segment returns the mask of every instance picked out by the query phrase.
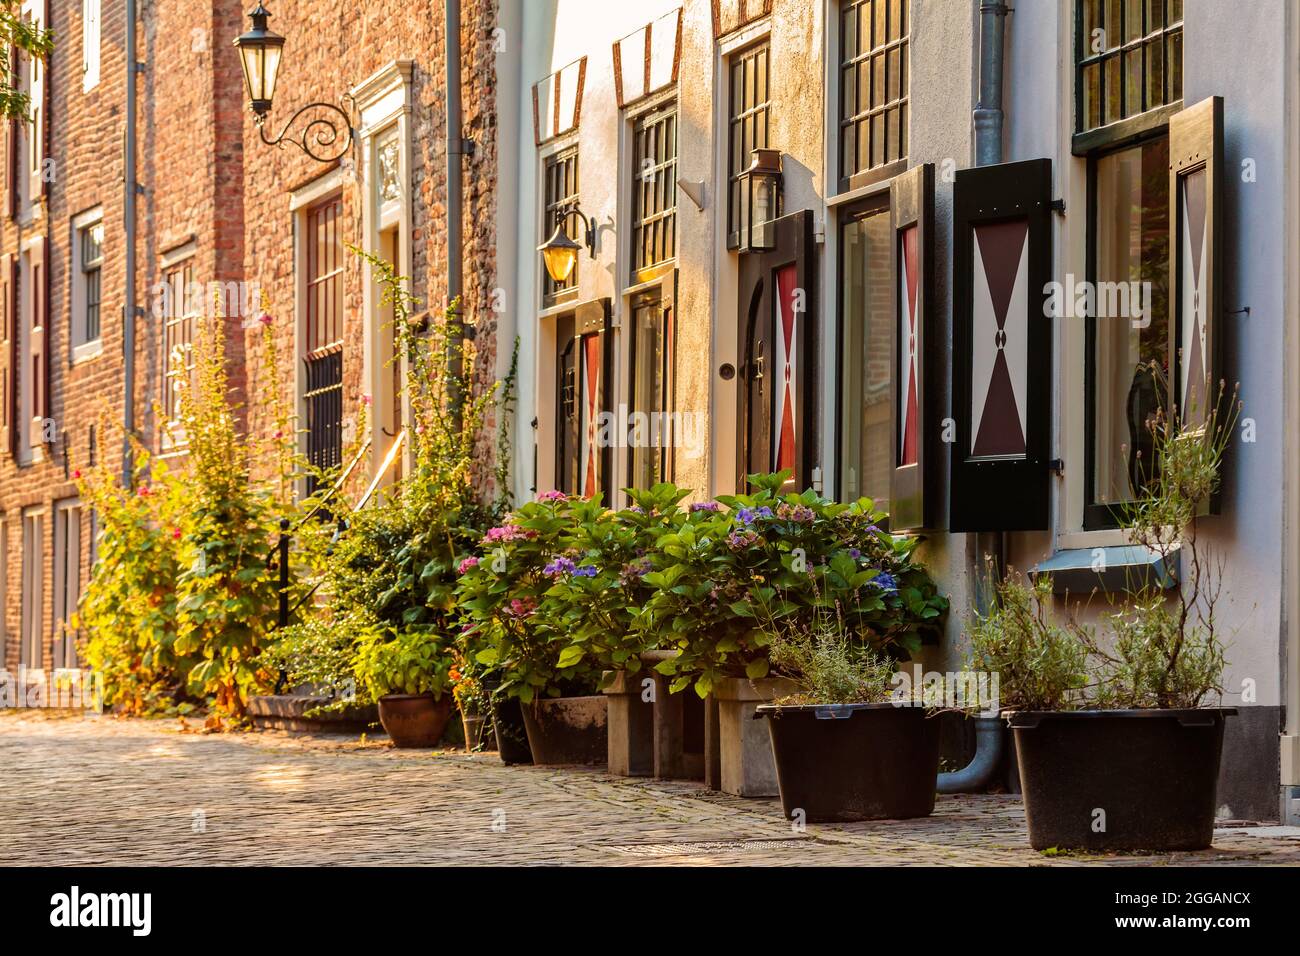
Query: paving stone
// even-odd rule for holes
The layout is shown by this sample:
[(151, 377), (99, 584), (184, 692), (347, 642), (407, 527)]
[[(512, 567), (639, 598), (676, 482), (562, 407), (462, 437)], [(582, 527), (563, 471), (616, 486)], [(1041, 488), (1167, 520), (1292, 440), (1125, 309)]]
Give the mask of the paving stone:
[(1031, 865), (1300, 864), (1300, 836), (1287, 828), (1232, 828), (1216, 831), (1215, 846), (1202, 853), (1132, 856), (1043, 856), (1029, 849), (1019, 799), (1004, 795), (939, 796), (934, 816), (920, 820), (809, 826), (799, 833), (782, 817), (778, 800), (729, 797), (688, 782), (612, 777), (599, 770), (503, 766), (494, 754), (396, 751), (384, 737), (302, 737), (279, 732), (205, 734), (178, 721), (135, 720), (29, 711), (0, 712), (0, 864), (311, 865), (413, 864), (516, 865), (567, 864), (617, 866), (658, 865)]

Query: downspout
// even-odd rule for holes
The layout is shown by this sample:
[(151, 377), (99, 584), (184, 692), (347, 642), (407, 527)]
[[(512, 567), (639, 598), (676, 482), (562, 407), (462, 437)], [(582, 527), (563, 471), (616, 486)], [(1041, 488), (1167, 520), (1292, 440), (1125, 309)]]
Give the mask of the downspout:
[(463, 161), (465, 146), (462, 132), (461, 65), (461, 12), (459, 0), (445, 0), (445, 57), (447, 164), (446, 171), (447, 205), (447, 279), (449, 314), (448, 342), (449, 400), (454, 430), (460, 433), (464, 397), (461, 393), (461, 379), (463, 372), (462, 346), (465, 333), (462, 304), (459, 300), (463, 293), (462, 209), (463, 195)]
[[(1004, 57), (1004, 25), (1009, 9), (1002, 0), (974, 0), (980, 24), (979, 77), (979, 98), (973, 113), (976, 166), (994, 165), (1003, 162), (1003, 131), (1002, 84)], [(996, 716), (976, 716), (976, 750), (971, 762), (961, 771), (939, 774), (937, 788), (940, 793), (980, 792), (984, 790), (1001, 762), (1004, 743), (1004, 731), (1001, 718)], [(981, 613), (987, 613), (995, 601), (994, 584), (984, 558), (987, 553), (997, 561), (993, 572), (999, 577), (1005, 572), (1006, 541), (1004, 532), (976, 533), (976, 551), (973, 572), (976, 605)]]
[(133, 458), (131, 441), (135, 433), (135, 411), (134, 406), (135, 384), (136, 256), (136, 201), (138, 186), (136, 179), (136, 76), (139, 71), (136, 50), (136, 0), (125, 0), (125, 51), (126, 69), (124, 163), (124, 205), (123, 209), (125, 256), (123, 323), (124, 374), (123, 447), (122, 481), (124, 487), (131, 487), (133, 480)]

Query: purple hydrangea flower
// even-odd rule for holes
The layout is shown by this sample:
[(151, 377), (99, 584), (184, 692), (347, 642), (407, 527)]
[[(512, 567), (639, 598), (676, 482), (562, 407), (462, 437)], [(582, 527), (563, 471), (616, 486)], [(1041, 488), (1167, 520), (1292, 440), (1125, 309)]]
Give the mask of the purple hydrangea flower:
[(689, 507), (690, 512), (720, 512), (720, 506), (717, 502), (711, 501), (703, 502), (692, 503)]
[(897, 590), (897, 583), (895, 577), (888, 572), (882, 571), (870, 582), (887, 593), (895, 593)]
[(589, 565), (584, 565), (575, 568), (572, 573), (577, 576), (582, 577), (593, 577), (598, 574), (598, 570), (595, 566)]
[(740, 522), (747, 525), (752, 523), (759, 518), (773, 518), (773, 511), (768, 506), (763, 506), (755, 509), (747, 508), (741, 508), (737, 513), (737, 517)]
[(564, 556), (560, 556), (555, 558), (543, 568), (543, 573), (552, 576), (558, 576), (561, 574), (571, 574), (575, 572), (576, 568), (575, 563), (570, 559)]

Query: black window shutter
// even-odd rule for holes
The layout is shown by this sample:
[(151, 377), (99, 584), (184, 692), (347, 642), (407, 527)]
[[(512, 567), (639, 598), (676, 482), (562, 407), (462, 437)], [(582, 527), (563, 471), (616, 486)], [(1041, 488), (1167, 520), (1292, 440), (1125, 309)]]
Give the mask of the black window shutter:
[(1049, 526), (1049, 450), (1051, 414), (1052, 322), (1045, 309), (1052, 266), (1051, 205), (1051, 160), (1040, 159), (959, 170), (954, 183), (953, 272), (953, 422), (940, 424), (951, 460), (949, 528), (954, 531), (1046, 530)]
[[(1217, 399), (1223, 374), (1221, 322), (1222, 312), (1222, 231), (1223, 99), (1210, 97), (1173, 115), (1169, 123), (1170, 173), (1170, 289), (1173, 320), (1168, 353), (1170, 404), (1181, 418), (1184, 429), (1195, 431), (1204, 427), (1208, 413)], [(1210, 511), (1218, 513), (1218, 495), (1210, 503)]]
[(895, 307), (892, 340), (891, 406), (892, 464), (890, 491), (890, 528), (893, 532), (937, 528), (939, 508), (937, 484), (941, 467), (939, 375), (936, 367), (939, 341), (935, 328), (934, 287), (934, 165), (923, 163), (893, 178), (890, 189), (891, 224), (893, 232), (892, 262), (895, 290)]

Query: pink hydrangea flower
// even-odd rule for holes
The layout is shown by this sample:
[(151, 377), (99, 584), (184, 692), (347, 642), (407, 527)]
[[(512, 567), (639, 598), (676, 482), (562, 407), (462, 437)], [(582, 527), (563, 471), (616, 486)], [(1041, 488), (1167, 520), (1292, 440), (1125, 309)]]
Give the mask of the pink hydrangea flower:
[(568, 499), (566, 493), (556, 490), (551, 490), (539, 494), (537, 498), (538, 502), (560, 501)]
[(463, 575), (479, 564), (479, 558), (471, 556), (462, 560), (458, 566), (458, 573)]

